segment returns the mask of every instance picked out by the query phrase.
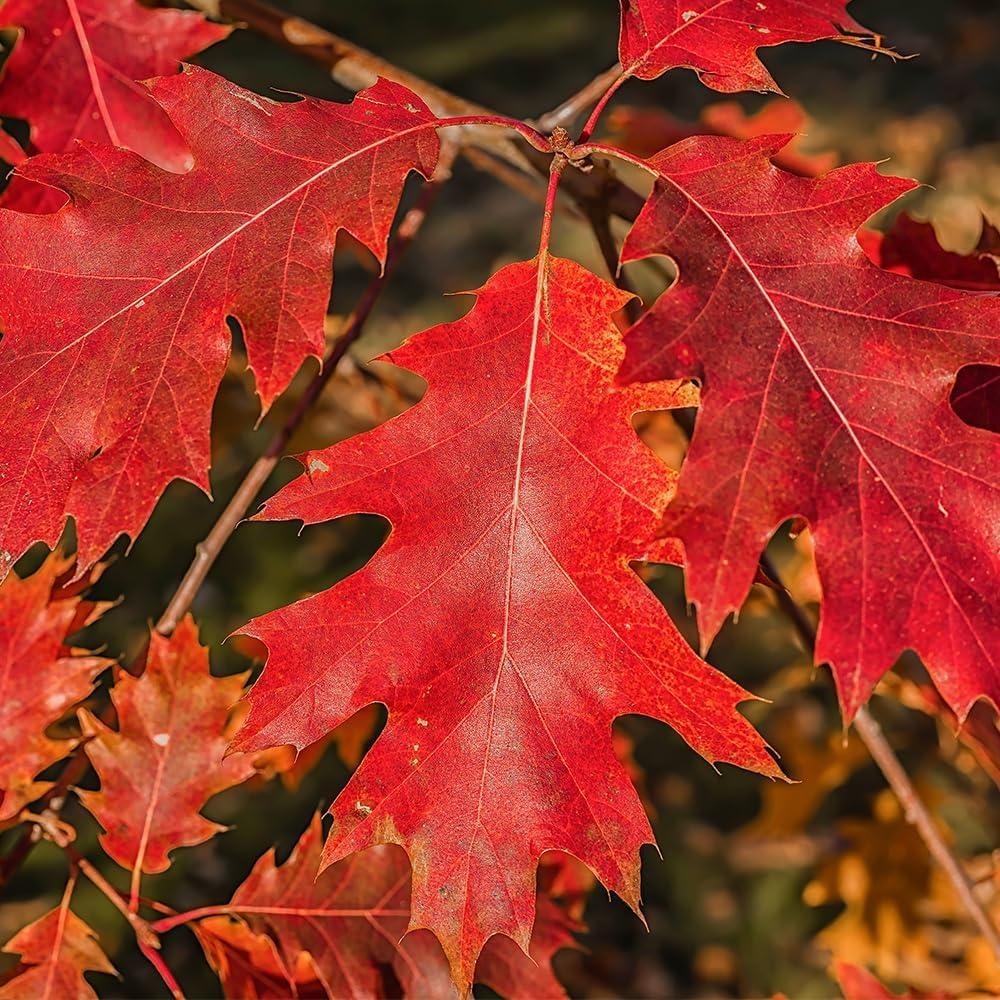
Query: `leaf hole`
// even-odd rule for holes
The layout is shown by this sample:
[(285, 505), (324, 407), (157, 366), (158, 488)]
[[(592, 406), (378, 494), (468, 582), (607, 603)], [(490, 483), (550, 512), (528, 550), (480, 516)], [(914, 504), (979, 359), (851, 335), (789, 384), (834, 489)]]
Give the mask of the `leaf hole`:
[(950, 397), (950, 404), (957, 417), (970, 426), (1000, 433), (1000, 366), (985, 364), (973, 364), (962, 367), (958, 373)]

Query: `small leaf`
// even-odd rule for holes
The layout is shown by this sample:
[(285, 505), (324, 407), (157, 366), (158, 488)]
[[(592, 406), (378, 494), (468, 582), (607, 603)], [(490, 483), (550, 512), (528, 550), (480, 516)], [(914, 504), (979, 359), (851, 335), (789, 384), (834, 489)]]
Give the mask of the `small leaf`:
[(34, 574), (22, 580), (12, 573), (0, 585), (0, 820), (13, 819), (24, 805), (41, 795), (50, 784), (33, 780), (38, 773), (65, 756), (77, 744), (77, 739), (48, 737), (44, 731), (90, 693), (95, 677), (112, 662), (66, 645), (66, 638), (97, 618), (107, 606), (80, 599), (78, 589), (65, 586), (65, 580), (72, 572), (74, 560), (54, 552)]
[(210, 673), (207, 651), (199, 644), (196, 626), (188, 615), (169, 639), (153, 633), (144, 672), (138, 677), (123, 673), (110, 693), (120, 721), (116, 732), (85, 711), (80, 713), (84, 734), (92, 737), (85, 750), (101, 780), (101, 791), (79, 790), (82, 801), (106, 831), (101, 837), (102, 848), (124, 868), (152, 873), (168, 869), (170, 850), (203, 842), (223, 828), (201, 817), (200, 808), (214, 795), (254, 775), (252, 763), (239, 755), (223, 759), (228, 738), (227, 725), (232, 707), (241, 695), (246, 674), (217, 678)]
[(97, 995), (84, 978), (87, 971), (115, 974), (115, 970), (99, 946), (94, 931), (69, 909), (69, 892), (61, 905), (19, 931), (3, 948), (4, 953), (20, 955), (20, 962), (12, 976), (0, 989), (0, 1000), (97, 1000)]

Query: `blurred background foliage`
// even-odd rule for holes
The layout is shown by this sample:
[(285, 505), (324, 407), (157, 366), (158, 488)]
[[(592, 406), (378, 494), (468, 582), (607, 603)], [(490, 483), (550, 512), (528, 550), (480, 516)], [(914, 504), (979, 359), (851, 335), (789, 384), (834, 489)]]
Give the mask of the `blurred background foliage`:
[[(968, 995), (1000, 988), (998, 971), (859, 742), (842, 728), (829, 673), (813, 669), (769, 591), (756, 587), (737, 621), (726, 626), (708, 659), (766, 701), (745, 706), (798, 784), (780, 786), (728, 767), (718, 775), (665, 726), (640, 718), (620, 719), (618, 744), (646, 801), (663, 859), (649, 848), (644, 860), (645, 929), (620, 901), (593, 892), (580, 952), (563, 952), (556, 965), (572, 996), (824, 998), (838, 994), (828, 972), (831, 956), (867, 965), (892, 984)], [(904, 200), (907, 210), (933, 221), (946, 248), (969, 251), (978, 239), (982, 211), (1000, 223), (1000, 13), (995, 0), (855, 0), (851, 12), (911, 59), (895, 62), (833, 43), (762, 50), (765, 63), (811, 119), (803, 149), (831, 153), (839, 161), (888, 158), (883, 168), (930, 184)], [(361, 3), (285, 0), (284, 7), (466, 97), (515, 116), (534, 117), (554, 106), (615, 59), (617, 16), (615, 0), (505, 0), (504, 4), (399, 0)], [(459, 160), (455, 175), (368, 324), (366, 335), (297, 436), (292, 448), (320, 447), (364, 430), (412, 404), (424, 390), (420, 378), (383, 367), (374, 379), (360, 363), (428, 325), (462, 315), (472, 300), (445, 294), (477, 288), (498, 266), (536, 252), (539, 206)], [(125, 660), (135, 656), (212, 522), (312, 371), (303, 373), (258, 430), (259, 408), (238, 347), (214, 409), (213, 503), (187, 484), (174, 483), (134, 545), (117, 544), (95, 595), (121, 601), (79, 640)], [(243, 524), (227, 545), (194, 606), (217, 673), (258, 667), (251, 644), (225, 638), (249, 618), (331, 585), (363, 564), (381, 544), (386, 522), (361, 515), (299, 531), (297, 524)], [(145, 892), (180, 909), (223, 901), (273, 842), (286, 855), (316, 808), (328, 805), (347, 779), (357, 754), (332, 744), (312, 757), (298, 784), (262, 778), (214, 798), (206, 813), (233, 829), (199, 847), (178, 852), (170, 872), (146, 880)], [(953, 832), (954, 847), (981, 879), (980, 889), (1000, 918), (1000, 894), (991, 882), (1000, 804), (992, 766), (954, 737), (917, 662), (905, 657), (872, 705), (923, 794)], [(247, 88), (348, 99), (324, 70), (244, 30), (196, 60)], [(123, 978), (95, 977), (106, 996), (159, 996), (163, 988), (130, 944), (128, 929), (106, 901), (84, 882), (73, 904), (95, 929)], [(64, 884), (65, 860), (50, 844), (33, 853), (0, 904), (0, 941), (55, 904)], [(690, 122), (722, 97), (700, 86), (690, 72), (674, 71), (655, 83), (628, 83), (617, 102), (661, 109)], [(191, 933), (182, 929), (164, 939), (168, 961), (191, 996), (217, 996), (218, 988)], [(364, 251), (341, 245), (328, 331), (334, 335), (373, 271)], [(774, 540), (775, 555), (799, 598), (815, 609), (820, 590), (811, 567), (808, 533)], [(677, 569), (647, 566), (641, 573), (688, 636), (695, 638)], [(603, 270), (588, 228), (566, 217), (556, 228), (555, 250)], [(669, 416), (639, 417), (637, 427), (671, 465), (680, 463), (684, 446)], [(79, 850), (97, 855), (94, 820), (71, 804), (66, 815), (80, 826)], [(298, 473), (288, 459), (277, 470), (267, 492)], [(758, 110), (766, 98), (740, 94), (743, 110)], [(107, 877), (125, 886), (124, 874), (106, 861)], [(23, 574), (41, 561), (34, 551), (17, 568)]]

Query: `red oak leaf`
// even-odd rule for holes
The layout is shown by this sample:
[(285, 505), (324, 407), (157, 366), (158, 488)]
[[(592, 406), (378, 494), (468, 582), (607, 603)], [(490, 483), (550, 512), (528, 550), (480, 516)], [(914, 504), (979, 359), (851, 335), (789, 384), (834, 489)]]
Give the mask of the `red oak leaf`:
[(696, 123), (683, 121), (658, 108), (616, 107), (612, 113), (609, 122), (615, 145), (642, 157), (647, 157), (683, 139), (696, 135), (721, 135), (744, 139), (779, 133), (795, 133), (794, 138), (775, 155), (774, 162), (781, 168), (803, 176), (817, 176), (837, 166), (838, 159), (835, 153), (805, 153), (799, 148), (801, 139), (810, 126), (810, 120), (803, 108), (792, 99), (775, 98), (749, 116), (737, 101), (722, 101), (704, 107)]
[(952, 994), (936, 990), (930, 993), (918, 992), (909, 990), (904, 994), (896, 994), (883, 985), (878, 978), (862, 967), (848, 962), (836, 961), (834, 969), (836, 978), (846, 1000), (954, 1000)]
[(269, 662), (249, 697), (252, 710), (233, 747), (248, 751), (285, 743), (304, 748), (366, 704), (381, 701), (390, 710), (387, 726), (331, 810), (336, 821), (323, 858), (328, 865), (372, 844), (395, 841), (408, 849), (415, 870), (412, 928), (431, 928), (443, 943), (461, 988), (468, 983), (481, 947), (494, 933), (505, 933), (527, 950), (534, 912), (536, 862), (544, 850), (560, 849), (579, 857), (634, 908), (639, 900), (638, 848), (652, 839), (649, 823), (611, 744), (611, 720), (633, 711), (666, 720), (707, 759), (731, 762), (774, 775), (780, 773), (759, 737), (735, 708), (748, 694), (697, 658), (630, 567), (630, 560), (669, 558), (676, 547), (654, 540), (674, 483), (671, 473), (640, 443), (629, 422), (636, 411), (690, 404), (692, 392), (675, 383), (620, 389), (613, 385), (623, 346), (612, 316), (629, 297), (574, 263), (546, 256), (505, 268), (488, 281), (466, 319), (427, 331), (388, 357), (426, 378), (430, 387), (423, 402), (367, 434), (302, 459), (309, 472), (268, 503), (264, 517), (319, 522), (358, 511), (379, 512), (393, 524), (389, 540), (368, 566), (335, 588), (252, 622), (245, 630), (268, 646)]
[[(246, 995), (249, 981), (261, 996), (270, 996), (268, 983), (293, 982), (300, 995), (310, 995), (310, 983), (319, 983), (330, 997), (383, 997), (393, 977), (403, 986), (404, 995), (423, 999), (456, 997), (445, 956), (432, 934), (420, 930), (401, 939), (409, 922), (410, 866), (403, 851), (394, 846), (377, 846), (336, 863), (316, 877), (322, 855), (322, 829), (316, 816), (285, 864), (276, 866), (273, 851), (260, 860), (225, 910), (242, 917), (248, 925), (212, 917), (195, 928), (213, 966), (226, 972), (222, 982), (241, 983), (243, 992), (226, 991), (228, 995)], [(574, 946), (573, 931), (581, 928), (551, 897), (540, 897), (529, 959), (508, 938), (491, 939), (476, 965), (476, 980), (507, 997), (541, 998), (565, 996), (551, 969), (551, 958), (560, 949)], [(268, 944), (275, 941), (277, 953)]]
[[(0, 82), (0, 114), (29, 120), (31, 152), (62, 152), (78, 139), (129, 148), (165, 169), (184, 172), (193, 164), (187, 144), (162, 110), (137, 81), (176, 72), (179, 62), (227, 36), (230, 28), (208, 22), (199, 13), (146, 9), (133, 0), (7, 0), (0, 10), (0, 28), (19, 28), (24, 33), (4, 65)], [(23, 211), (54, 211), (66, 200), (60, 193), (17, 178), (2, 198), (3, 205)]]
[(207, 490), (210, 408), (230, 352), (226, 315), (240, 320), (261, 399), (268, 406), (306, 357), (321, 354), (334, 239), (343, 226), (382, 259), (403, 180), (411, 168), (431, 173), (439, 149), (432, 115), (415, 94), (382, 80), (346, 106), (311, 99), (280, 105), (243, 90), (206, 71), (189, 68), (185, 73), (156, 80), (150, 92), (191, 147), (196, 166), (186, 174), (166, 173), (131, 153), (105, 146), (37, 157), (20, 167), (26, 177), (66, 189), (73, 202), (52, 216), (3, 212), (6, 250), (0, 269), (0, 312), (5, 332), (0, 349), (0, 394), (5, 414), (5, 438), (0, 450), (0, 549), (14, 557), (36, 539), (54, 543), (68, 514), (76, 518), (81, 563), (89, 564), (123, 532), (138, 533), (167, 483), (183, 477)]
[(76, 588), (66, 588), (62, 583), (71, 573), (74, 560), (54, 552), (36, 573), (22, 580), (12, 573), (0, 585), (0, 821), (13, 818), (25, 804), (42, 794), (50, 785), (33, 780), (38, 773), (62, 758), (76, 745), (76, 739), (52, 739), (45, 734), (46, 728), (64, 716), (70, 708), (90, 694), (95, 676), (109, 665), (110, 661), (67, 646), (66, 638), (100, 616), (106, 605), (80, 600)]
[(219, 977), (224, 996), (236, 1000), (285, 1000), (289, 997), (327, 997), (327, 992), (317, 978), (311, 960), (305, 954), (300, 968), (294, 974), (286, 970), (272, 939), (265, 934), (257, 934), (240, 920), (223, 916), (206, 919), (191, 925), (209, 963)]
[(3, 948), (4, 953), (20, 955), (20, 961), (11, 979), (0, 988), (0, 1000), (97, 1000), (97, 995), (83, 976), (88, 971), (115, 974), (115, 970), (101, 949), (91, 928), (69, 909), (69, 888), (60, 906), (19, 931)]
[(124, 868), (152, 873), (168, 869), (170, 850), (203, 842), (223, 828), (199, 815), (208, 798), (254, 775), (252, 763), (235, 755), (222, 760), (228, 740), (227, 723), (233, 706), (241, 696), (246, 675), (212, 677), (206, 649), (200, 645), (194, 620), (188, 615), (168, 639), (153, 632), (144, 671), (137, 677), (123, 673), (110, 692), (118, 717), (119, 731), (110, 729), (85, 710), (80, 713), (84, 734), (92, 737), (85, 750), (101, 780), (101, 791), (80, 790), (82, 801), (106, 831), (101, 837), (102, 848)]
[(720, 92), (735, 92), (749, 90), (779, 92), (779, 88), (756, 54), (757, 48), (791, 42), (809, 42), (827, 39), (868, 46), (875, 44), (870, 33), (846, 13), (847, 0), (620, 0), (621, 10), (619, 56), (625, 75), (650, 80), (677, 66), (693, 69), (705, 85)]
[(859, 241), (871, 260), (886, 270), (971, 291), (1000, 292), (1000, 233), (988, 222), (984, 221), (982, 236), (976, 251), (967, 255), (946, 250), (939, 244), (933, 223), (919, 221), (904, 212), (897, 217), (891, 231), (884, 233), (869, 229), (859, 230)]
[(851, 165), (814, 180), (795, 177), (776, 169), (769, 159), (788, 138), (779, 136), (742, 142), (719, 138), (689, 139), (649, 160), (657, 183), (623, 248), (623, 260), (668, 253), (679, 267), (679, 280), (628, 333), (624, 381), (685, 377), (701, 379), (703, 394), (695, 435), (664, 527), (683, 542), (689, 597), (697, 604), (703, 644), (708, 645), (729, 613), (739, 607), (753, 580), (759, 553), (780, 522), (800, 514), (811, 522), (824, 598), (816, 660), (832, 663), (845, 716), (850, 719), (903, 649), (916, 649), (959, 717), (983, 694), (1000, 703), (1000, 562), (997, 551), (1000, 438), (962, 423), (948, 404), (957, 369), (998, 357), (1000, 302), (881, 271), (863, 255), (854, 233), (865, 219), (913, 186), (909, 181), (879, 175), (873, 164)]

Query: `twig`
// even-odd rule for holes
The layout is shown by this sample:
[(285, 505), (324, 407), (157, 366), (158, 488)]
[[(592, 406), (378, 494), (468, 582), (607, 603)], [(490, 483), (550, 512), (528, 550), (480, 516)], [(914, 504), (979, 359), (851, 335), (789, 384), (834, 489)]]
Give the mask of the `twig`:
[[(189, 6), (215, 17), (225, 17), (244, 24), (251, 30), (284, 46), (326, 67), (340, 84), (354, 91), (370, 86), (378, 76), (403, 84), (420, 96), (435, 113), (448, 116), (496, 116), (495, 111), (464, 99), (304, 19), (292, 16), (261, 0), (184, 0)], [(494, 157), (498, 157), (522, 171), (526, 177), (548, 177), (550, 156), (535, 149), (521, 147), (497, 129), (473, 125), (464, 128), (458, 141), (463, 155), (468, 148), (483, 150), (494, 155), (469, 157), (476, 167), (492, 172), (504, 184), (511, 184), (512, 170), (501, 170)], [(591, 200), (606, 187), (609, 210), (630, 222), (636, 218), (644, 202), (642, 196), (616, 178), (604, 166), (597, 166), (589, 175), (577, 170), (565, 172), (561, 184), (579, 202)], [(515, 188), (523, 192), (523, 184), (513, 184)]]
[(594, 78), (576, 93), (558, 106), (537, 119), (536, 124), (540, 131), (548, 133), (559, 127), (567, 128), (589, 108), (601, 101), (622, 75), (621, 65), (617, 63)]
[[(372, 86), (380, 77), (402, 84), (419, 95), (435, 114), (443, 117), (494, 114), (489, 109), (460, 97), (387, 61), (363, 48), (309, 21), (289, 14), (261, 0), (186, 0), (187, 5), (212, 16), (243, 23), (253, 31), (328, 68), (333, 79), (349, 90), (356, 91)], [(492, 152), (530, 174), (531, 168), (519, 147), (494, 129), (471, 126), (462, 141)]]
[[(852, 723), (873, 759), (902, 805), (906, 819), (916, 828), (929, 852), (947, 876), (959, 900), (982, 934), (998, 962), (1000, 962), (1000, 934), (980, 900), (975, 895), (971, 880), (949, 847), (878, 723), (866, 708), (862, 706)], [(776, 583), (776, 594), (780, 605), (792, 622), (808, 652), (814, 652), (817, 632), (808, 615), (782, 584), (776, 567), (768, 554), (764, 552), (760, 561), (762, 571)]]
[(443, 146), (438, 166), (432, 178), (424, 185), (417, 203), (406, 215), (395, 233), (382, 273), (371, 282), (356, 307), (347, 327), (332, 347), (319, 371), (306, 388), (292, 413), (272, 439), (264, 453), (253, 465), (206, 537), (197, 547), (195, 557), (165, 610), (154, 627), (161, 635), (169, 635), (187, 611), (222, 548), (245, 514), (282, 456), (289, 441), (323, 390), (350, 347), (359, 337), (370, 314), (400, 258), (418, 234), (429, 209), (443, 185), (449, 177), (457, 150), (453, 143)]
[[(210, 905), (164, 917), (151, 925), (151, 929), (158, 934), (162, 934), (178, 926), (216, 915), (238, 915), (243, 914), (286, 915), (293, 914), (300, 917), (316, 916), (333, 917), (350, 917), (359, 915), (357, 909), (304, 908), (300, 907), (263, 906), (232, 904)], [(410, 909), (379, 909), (379, 916), (409, 917)]]

